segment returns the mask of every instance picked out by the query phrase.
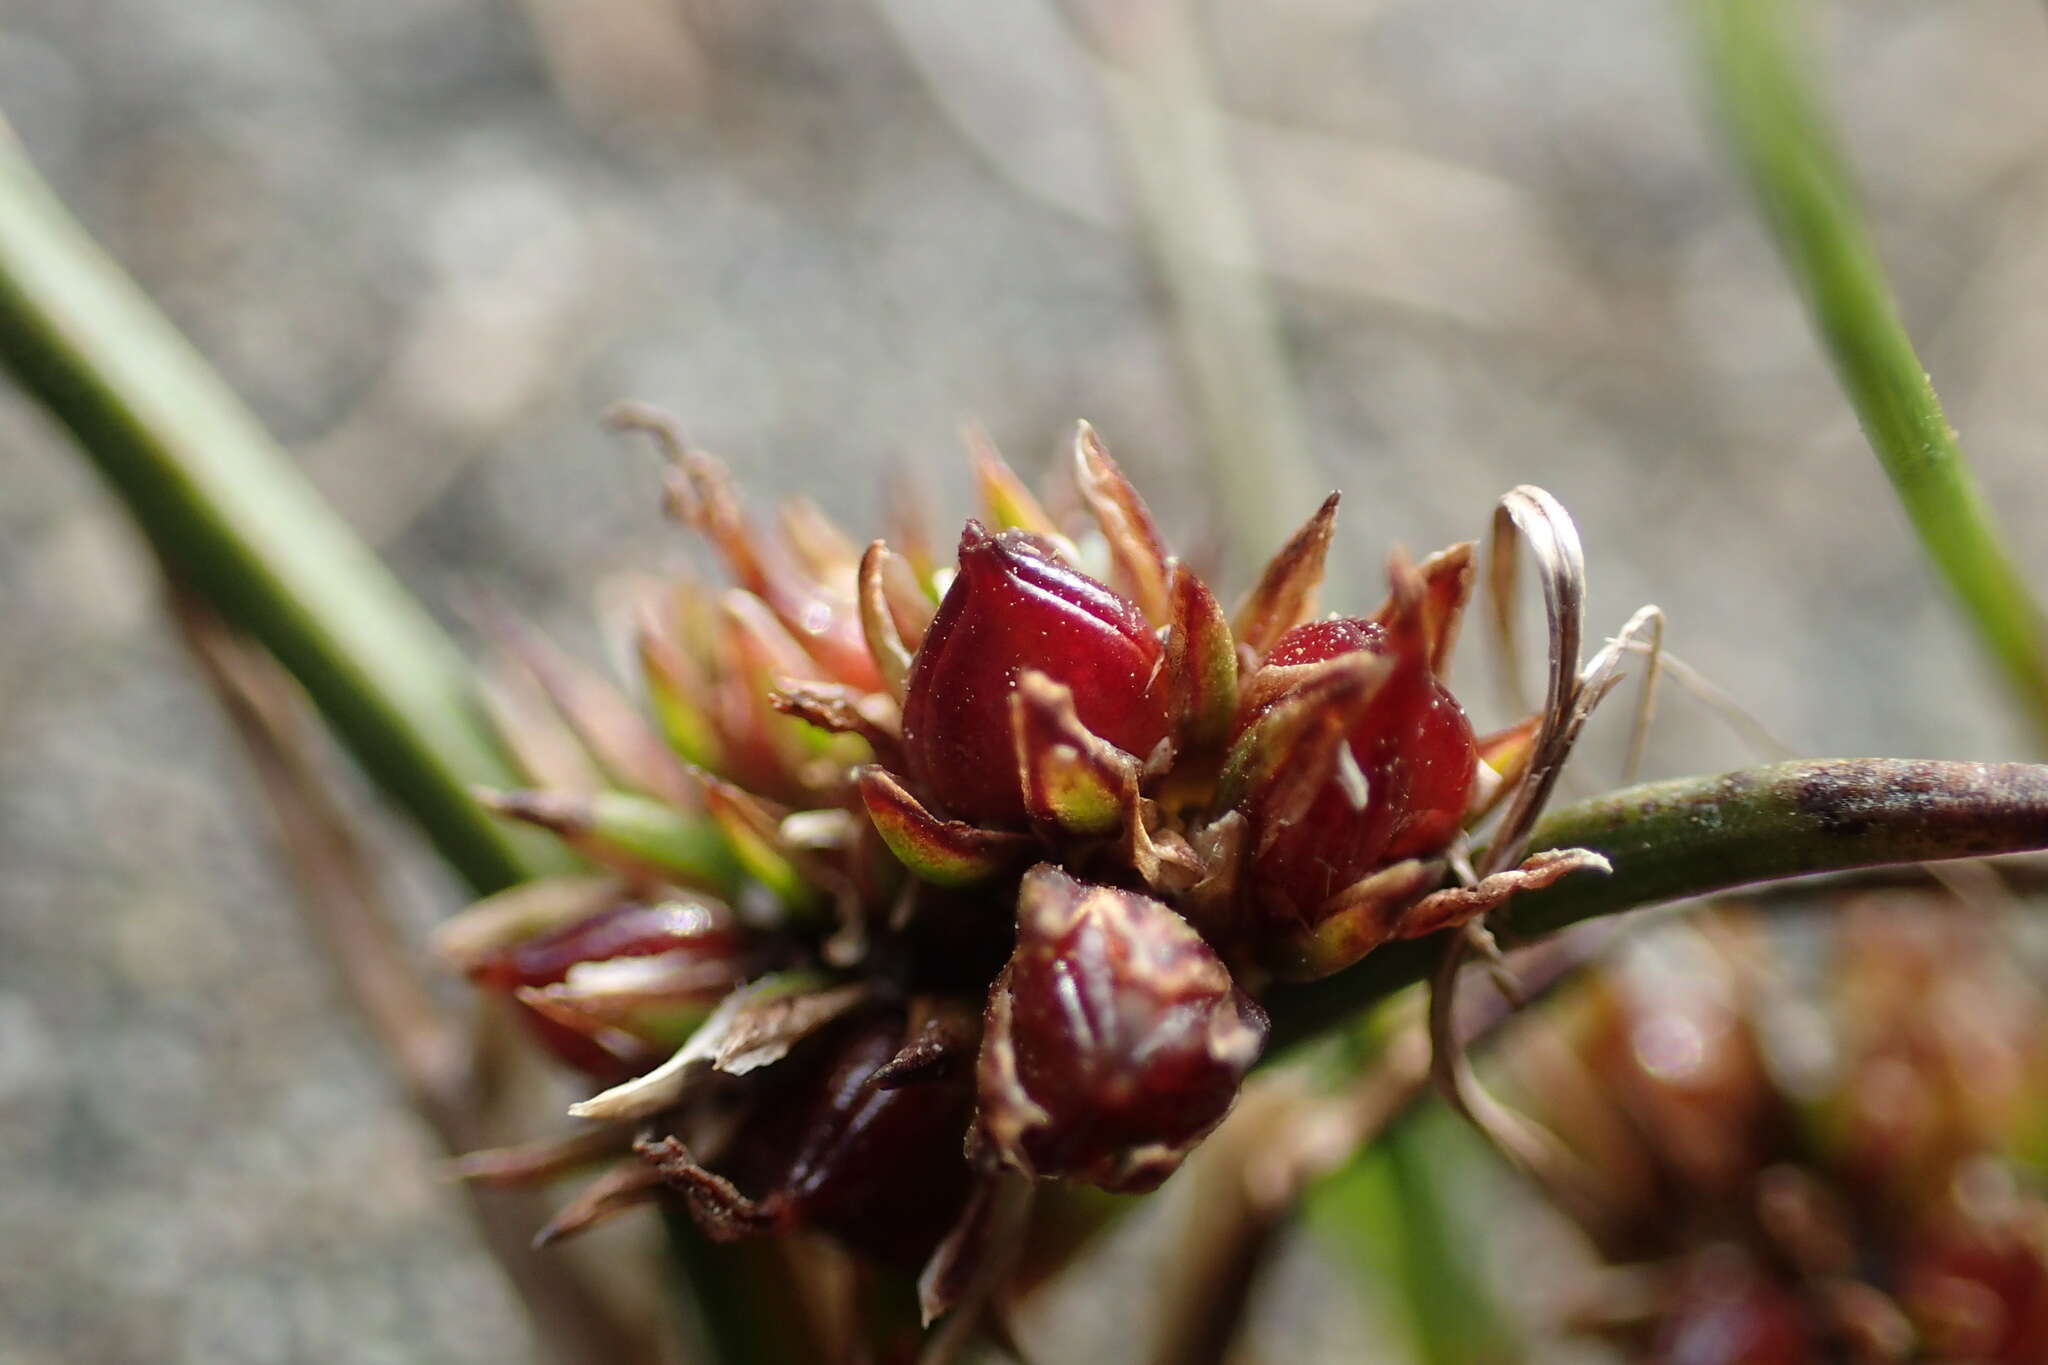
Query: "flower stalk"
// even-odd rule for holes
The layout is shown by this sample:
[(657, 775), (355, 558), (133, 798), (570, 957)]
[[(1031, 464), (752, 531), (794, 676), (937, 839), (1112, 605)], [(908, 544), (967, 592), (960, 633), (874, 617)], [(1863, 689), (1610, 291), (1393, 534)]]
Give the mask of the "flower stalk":
[[(1567, 878), (1552, 887), (1524, 892), (1490, 922), (1504, 937), (1531, 940), (1587, 919), (1766, 882), (1894, 865), (2048, 850), (2048, 766), (1888, 759), (1836, 759), (1801, 761), (1636, 786), (1556, 810), (1536, 825), (1528, 845), (1534, 851), (1580, 847), (1608, 857), (1613, 874)], [(1436, 960), (1436, 944), (1417, 942), (1387, 945), (1341, 975), (1276, 991), (1267, 1002), (1274, 1023), (1273, 1050), (1336, 1026), (1394, 991), (1427, 977)]]
[(1733, 152), (1872, 447), (1937, 572), (1945, 581), (2039, 737), (2048, 741), (2048, 620), (2004, 541), (1901, 318), (1819, 99), (1806, 78), (1780, 0), (1695, 0), (1698, 44), (1708, 82)]

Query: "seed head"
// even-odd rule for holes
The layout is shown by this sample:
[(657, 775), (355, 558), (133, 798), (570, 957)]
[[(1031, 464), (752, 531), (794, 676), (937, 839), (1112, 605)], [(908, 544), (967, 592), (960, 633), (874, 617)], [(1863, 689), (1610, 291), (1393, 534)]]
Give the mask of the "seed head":
[[(639, 1148), (564, 1211), (561, 1235), (634, 1203), (679, 1197), (715, 1237), (819, 1230), (872, 1257), (907, 1266), (930, 1254), (923, 1306), (932, 1313), (973, 1273), (1017, 1173), (1131, 1193), (1157, 1186), (1228, 1112), (1269, 1031), (1255, 992), (1274, 977), (1340, 971), (1383, 942), (1456, 924), (1586, 863), (1568, 857), (1441, 892), (1448, 848), (1499, 781), (1440, 677), (1471, 579), (1469, 546), (1392, 568), (1393, 597), (1373, 618), (1311, 619), (1338, 510), (1333, 494), (1282, 548), (1234, 613), (1163, 541), (1152, 515), (1091, 428), (1076, 432), (1071, 485), (1093, 528), (1056, 518), (984, 443), (976, 454), (984, 518), (967, 522), (949, 578), (913, 524), (860, 548), (803, 503), (757, 534), (723, 468), (650, 413), (634, 411), (626, 423), (656, 433), (671, 456), (670, 507), (715, 549), (732, 586), (667, 583), (639, 595), (634, 644), (652, 717), (529, 638), (510, 651), (539, 689), (501, 690), (500, 732), (537, 789), (492, 795), (492, 809), (553, 833), (606, 874), (523, 888), (461, 917), (443, 939), (480, 985), (512, 994), (557, 1055), (612, 1085), (571, 1110)], [(553, 1171), (585, 1155), (589, 1131), (559, 1152), (482, 1160), (478, 1170)], [(1506, 764), (1528, 751), (1526, 726), (1484, 750)]]

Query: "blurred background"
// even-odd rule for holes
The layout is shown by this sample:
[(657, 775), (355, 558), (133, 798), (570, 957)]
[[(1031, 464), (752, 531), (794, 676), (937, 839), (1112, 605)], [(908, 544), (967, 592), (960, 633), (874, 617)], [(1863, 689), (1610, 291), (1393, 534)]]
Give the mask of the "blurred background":
[[(658, 511), (653, 459), (599, 430), (598, 413), (626, 396), (669, 407), (760, 496), (802, 489), (865, 536), (888, 468), (910, 471), (944, 522), (967, 506), (959, 427), (978, 420), (1027, 475), (1045, 469), (1074, 417), (1091, 419), (1180, 539), (1213, 545), (1283, 534), (1329, 486), (1346, 490), (1338, 607), (1376, 602), (1379, 556), (1478, 535), (1502, 489), (1541, 482), (1575, 511), (1590, 554), (1596, 628), (1651, 600), (1670, 612), (1672, 646), (1800, 752), (2020, 758), (2027, 742), (1923, 563), (1702, 116), (1679, 7), (1606, 0), (1283, 0), (1259, 6), (1035, 0), (350, 0), (0, 0), (0, 111), (57, 188), (430, 605), (461, 634), (464, 594), (493, 593), (589, 655), (600, 583), (685, 553)], [(507, 1361), (531, 1358), (524, 1324), (298, 918), (243, 762), (165, 625), (151, 568), (112, 502), (39, 410), (0, 392), (0, 1362)], [(2037, 3), (1815, 5), (1824, 69), (1910, 328), (2029, 572), (2048, 582), (2048, 387), (2037, 378), (2048, 330), (2048, 19)], [(1711, 714), (1674, 697), (1652, 744), (1654, 772), (1733, 766), (1751, 757)], [(1286, 1324), (1295, 1359), (1359, 1359), (1356, 1309), (1328, 1306), (1303, 1255), (1292, 1300), (1326, 1305)], [(388, 878), (417, 930), (459, 899), (445, 877), (392, 825)]]

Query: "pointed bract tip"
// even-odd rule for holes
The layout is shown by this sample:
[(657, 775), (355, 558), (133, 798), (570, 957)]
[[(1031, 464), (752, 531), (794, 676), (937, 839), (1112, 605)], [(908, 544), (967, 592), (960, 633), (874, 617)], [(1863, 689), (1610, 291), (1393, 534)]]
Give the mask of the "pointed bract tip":
[(575, 793), (525, 789), (505, 790), (479, 786), (471, 788), (473, 797), (493, 814), (531, 824), (558, 834), (568, 835), (587, 832), (592, 822), (587, 798)]
[(638, 400), (626, 400), (614, 404), (602, 414), (601, 421), (607, 429), (616, 432), (638, 432), (653, 437), (665, 456), (679, 465), (692, 447), (684, 431), (679, 418), (663, 409)]
[(1315, 512), (1288, 540), (1263, 569), (1258, 581), (1239, 608), (1234, 622), (1238, 640), (1250, 648), (1255, 656), (1265, 656), (1281, 636), (1313, 615), (1317, 593), (1323, 580), (1341, 495), (1333, 491)]
[(984, 829), (959, 821), (945, 820), (933, 815), (888, 771), (872, 765), (859, 770), (856, 784), (871, 823), (895, 857), (917, 877), (941, 886), (964, 887), (990, 878), (1015, 865), (1030, 844), (1023, 835)]

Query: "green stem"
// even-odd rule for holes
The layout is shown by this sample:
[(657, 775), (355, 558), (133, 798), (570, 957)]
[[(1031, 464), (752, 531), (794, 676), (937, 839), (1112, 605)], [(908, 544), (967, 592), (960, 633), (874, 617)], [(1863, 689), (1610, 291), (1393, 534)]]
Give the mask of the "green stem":
[[(71, 431), (140, 525), (171, 573), (282, 661), (378, 785), (414, 819), (448, 863), (479, 893), (573, 865), (552, 839), (517, 834), (475, 802), (471, 787), (520, 783), (476, 709), (467, 662), (438, 626), (309, 484), (243, 405), (57, 201), (0, 123), (0, 364)], [(685, 1279), (717, 1284), (694, 1294), (707, 1329), (706, 1359), (773, 1359), (750, 1349), (722, 1355), (707, 1352), (751, 1339), (752, 1325), (735, 1312), (744, 1269), (693, 1252), (680, 1261)]]
[(661, 1207), (671, 1253), (669, 1263), (677, 1276), (689, 1309), (684, 1326), (691, 1360), (736, 1365), (787, 1365), (813, 1358), (816, 1344), (806, 1340), (804, 1317), (790, 1300), (787, 1265), (778, 1258), (776, 1245), (766, 1241), (720, 1244), (709, 1241), (678, 1203), (668, 1202)]
[[(1613, 874), (1576, 873), (1546, 890), (1518, 896), (1488, 921), (1500, 933), (1522, 939), (1548, 934), (1584, 919), (1774, 880), (1889, 865), (2048, 850), (2048, 766), (1880, 759), (1804, 761), (1633, 787), (1557, 811), (1537, 825), (1529, 850), (1586, 847), (1609, 857)], [(1277, 1047), (1339, 1024), (1388, 994), (1427, 977), (1441, 950), (1433, 939), (1388, 945), (1344, 972), (1314, 983), (1276, 988), (1268, 999)]]
[(1452, 1194), (1491, 1173), (1483, 1168), (1489, 1157), (1469, 1129), (1445, 1109), (1411, 1114), (1305, 1193), (1302, 1212), (1306, 1224), (1321, 1240), (1346, 1254), (1409, 1337), (1412, 1356), (1422, 1365), (1483, 1365), (1520, 1358), (1495, 1288), (1463, 1244), (1467, 1221)]
[(1786, 29), (1784, 0), (1693, 0), (1706, 74), (1735, 153), (1865, 431), (1930, 559), (1953, 592), (2039, 734), (2048, 739), (2048, 623), (2007, 550), (1903, 325), (1820, 103), (1804, 78), (1796, 44)]
[(65, 210), (0, 124), (0, 363), (74, 435), (176, 575), (267, 648), (291, 671), (373, 779), (411, 814), (449, 863), (479, 892), (502, 888), (550, 865), (542, 843), (525, 842), (481, 809), (469, 794), (471, 783), (517, 784), (473, 705), (466, 662), (441, 630), (312, 488), (241, 403)]

